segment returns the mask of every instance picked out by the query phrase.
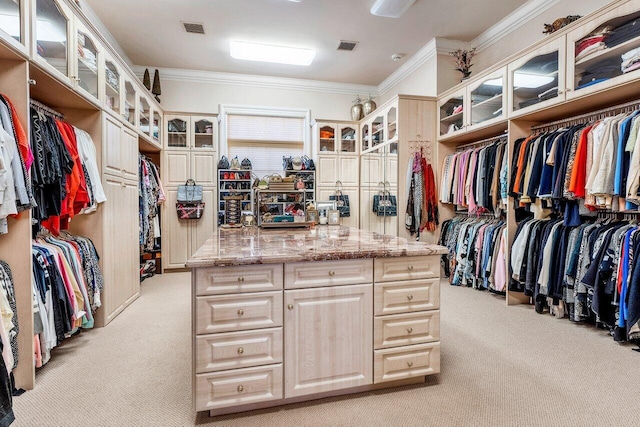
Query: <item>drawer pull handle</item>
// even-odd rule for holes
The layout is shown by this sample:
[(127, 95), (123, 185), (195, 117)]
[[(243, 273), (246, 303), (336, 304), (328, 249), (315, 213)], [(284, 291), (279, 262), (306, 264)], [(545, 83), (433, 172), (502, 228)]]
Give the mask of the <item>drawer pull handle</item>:
[(241, 385), (240, 384), (237, 388), (237, 390), (240, 394), (241, 393), (244, 391), (244, 387)]
[(293, 310), (294, 306), (293, 304), (288, 304), (287, 308), (290, 310)]
[(239, 317), (242, 317), (244, 315), (244, 311), (243, 309), (239, 309), (237, 313)]
[(241, 355), (244, 353), (244, 349), (241, 347), (239, 347), (237, 351), (238, 354)]
[(408, 361), (407, 364), (410, 369), (413, 365), (413, 362), (412, 361)]
[(413, 265), (409, 265), (408, 268), (409, 271), (413, 271), (414, 267)]
[(408, 327), (410, 328), (407, 328), (407, 333), (410, 334), (414, 331), (413, 330), (412, 327)]
[(408, 295), (407, 297), (409, 301), (413, 300), (414, 296), (413, 298), (413, 295), (409, 294), (411, 295)]
[(329, 276), (333, 277), (334, 275), (335, 277), (335, 272), (333, 271), (329, 271)]
[(238, 282), (244, 282), (244, 277), (240, 276), (239, 278), (238, 276)]

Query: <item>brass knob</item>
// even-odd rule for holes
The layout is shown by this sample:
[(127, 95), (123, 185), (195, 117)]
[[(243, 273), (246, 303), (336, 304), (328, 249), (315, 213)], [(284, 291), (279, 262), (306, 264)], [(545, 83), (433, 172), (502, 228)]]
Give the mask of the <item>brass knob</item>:
[(408, 295), (407, 297), (409, 301), (413, 300), (413, 295), (409, 294), (411, 295)]
[(407, 361), (408, 367), (412, 367), (413, 366), (413, 362), (412, 361), (408, 361), (408, 363)]
[(294, 306), (293, 304), (288, 304), (287, 308), (290, 310), (293, 310)]
[(240, 384), (237, 388), (237, 390), (240, 394), (241, 393), (244, 391), (244, 387), (241, 385)]
[(413, 271), (414, 267), (413, 265), (409, 265), (408, 268), (409, 271)]
[(244, 353), (244, 349), (241, 347), (239, 347), (237, 351), (238, 354), (241, 355)]
[(244, 277), (240, 276), (239, 278), (238, 276), (238, 282), (244, 282)]
[(414, 331), (413, 330), (410, 326), (408, 329), (407, 327), (407, 333), (410, 334)]
[(329, 271), (329, 276), (333, 276), (331, 277), (335, 276), (335, 272), (333, 271)]
[(244, 315), (244, 311), (243, 309), (239, 309), (237, 313), (239, 317), (242, 317)]

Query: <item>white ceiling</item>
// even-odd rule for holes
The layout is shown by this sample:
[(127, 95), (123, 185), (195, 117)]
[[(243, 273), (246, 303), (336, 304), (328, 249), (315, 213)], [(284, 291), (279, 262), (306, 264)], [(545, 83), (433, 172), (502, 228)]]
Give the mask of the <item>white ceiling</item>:
[[(378, 85), (435, 36), (464, 41), (470, 41), (522, 5), (528, 0), (417, 0), (401, 19), (385, 18), (371, 15), (369, 9), (376, 0), (303, 0), (299, 3), (281, 0), (86, 0), (135, 65), (285, 77), (370, 85)], [(313, 48), (318, 52), (312, 65), (307, 67), (271, 64), (237, 60), (229, 56), (229, 40), (253, 41), (262, 43)], [(195, 22), (204, 24), (206, 35), (186, 33), (180, 22)], [(360, 42), (353, 52), (336, 51), (340, 39)], [(397, 52), (404, 55), (403, 60), (393, 62), (390, 57)]]

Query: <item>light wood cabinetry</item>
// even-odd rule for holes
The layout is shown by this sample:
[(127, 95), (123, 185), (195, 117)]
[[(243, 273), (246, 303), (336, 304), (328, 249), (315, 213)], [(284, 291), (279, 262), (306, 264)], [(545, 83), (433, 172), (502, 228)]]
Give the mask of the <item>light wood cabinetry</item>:
[[(183, 268), (186, 261), (206, 240), (213, 233), (217, 219), (217, 181), (216, 177), (217, 149), (217, 118), (213, 116), (206, 116), (182, 114), (165, 114), (164, 119), (164, 160), (161, 175), (168, 196), (163, 209), (163, 243), (165, 255), (163, 259), (163, 269), (175, 269)], [(195, 220), (179, 220), (175, 211), (177, 199), (177, 188), (189, 179), (194, 179), (197, 185), (203, 186), (203, 198), (205, 209), (202, 218)]]
[[(438, 264), (438, 255), (411, 257), (311, 261), (217, 267), (197, 267), (192, 270), (193, 298), (193, 403), (196, 411), (210, 410), (215, 415), (283, 404), (304, 399), (373, 389), (375, 383), (414, 379), (440, 372), (439, 350), (438, 271), (430, 267)], [(415, 295), (415, 300), (406, 300), (409, 294)]]

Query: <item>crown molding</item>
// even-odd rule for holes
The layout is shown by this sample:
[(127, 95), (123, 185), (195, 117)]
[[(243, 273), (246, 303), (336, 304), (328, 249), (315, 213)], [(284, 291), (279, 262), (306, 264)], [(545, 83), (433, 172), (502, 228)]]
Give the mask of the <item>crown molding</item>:
[(177, 81), (195, 83), (208, 83), (269, 88), (341, 94), (356, 95), (365, 93), (378, 97), (378, 86), (301, 79), (253, 75), (195, 70), (134, 66), (134, 71), (139, 78), (143, 75), (145, 68), (158, 69), (163, 80), (168, 81)]
[(470, 45), (476, 47), (478, 54), (511, 33), (517, 30), (526, 23), (535, 18), (563, 0), (530, 0), (524, 4), (491, 27), (472, 40)]

